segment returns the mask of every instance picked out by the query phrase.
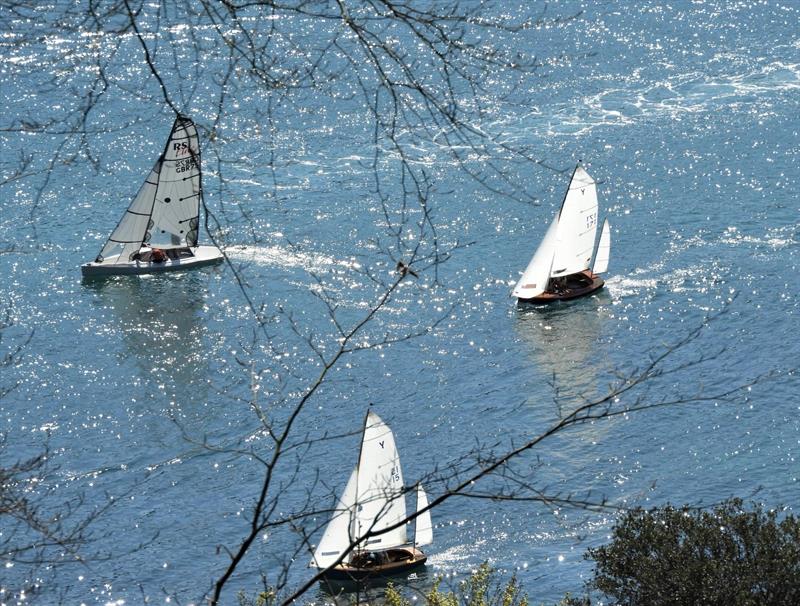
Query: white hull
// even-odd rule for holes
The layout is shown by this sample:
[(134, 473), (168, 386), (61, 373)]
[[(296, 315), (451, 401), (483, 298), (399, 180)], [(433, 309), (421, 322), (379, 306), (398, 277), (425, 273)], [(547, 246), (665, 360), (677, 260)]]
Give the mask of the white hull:
[(223, 260), (223, 255), (216, 246), (199, 246), (191, 249), (195, 256), (167, 260), (159, 263), (155, 262), (132, 261), (128, 262), (116, 263), (111, 260), (106, 260), (102, 263), (92, 262), (82, 265), (81, 269), (83, 277), (99, 277), (121, 275), (135, 275), (150, 274), (186, 270), (218, 263)]

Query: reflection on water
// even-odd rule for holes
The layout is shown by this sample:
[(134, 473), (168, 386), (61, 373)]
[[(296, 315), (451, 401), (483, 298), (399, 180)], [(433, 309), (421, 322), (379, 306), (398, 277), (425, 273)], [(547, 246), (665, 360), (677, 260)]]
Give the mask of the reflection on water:
[[(674, 376), (679, 388), (702, 389), (709, 376), (760, 376), (797, 365), (800, 311), (795, 275), (798, 263), (797, 196), (798, 45), (795, 2), (727, 4), (736, 19), (720, 19), (721, 3), (587, 3), (579, 19), (526, 36), (530, 52), (560, 58), (503, 103), (488, 102), (473, 126), (521, 147), (556, 167), (572, 166), (581, 157), (609, 179), (603, 193), (617, 230), (610, 291), (560, 304), (507, 311), (507, 289), (495, 283), (520, 262), (519, 237), (552, 212), (496, 196), (462, 171), (440, 137), (418, 149), (436, 183), (431, 216), (442, 241), (467, 243), (442, 266), (443, 283), (462, 299), (460, 309), (423, 339), (367, 352), (339, 366), (298, 424), (299, 436), (346, 426), (354, 402), (387, 401), (400, 433), (413, 435), (422, 452), (414, 476), (448, 464), (473, 443), (522, 435), (552, 421), (555, 411), (548, 382), (556, 375), (565, 410), (581, 393), (604, 393), (611, 368), (630, 369), (663, 343), (673, 343), (736, 292), (743, 309), (728, 315), (720, 341), (676, 354), (676, 365), (727, 345), (726, 353), (699, 370)], [(124, 192), (117, 181), (137, 172), (153, 151), (127, 120), (150, 120), (138, 97), (111, 95), (93, 113), (91, 146), (109, 152), (102, 165), (115, 172), (87, 187), (88, 163), (81, 161), (5, 181), (0, 218), (0, 302), (11, 306), (19, 335), (37, 329), (4, 383), (21, 382), (0, 404), (5, 427), (23, 436), (52, 433), (52, 463), (71, 474), (113, 468), (116, 472), (85, 479), (87, 494), (136, 492), (136, 500), (118, 514), (98, 549), (133, 555), (99, 563), (80, 585), (67, 567), (56, 578), (64, 603), (138, 603), (167, 591), (195, 601), (220, 561), (214, 547), (238, 542), (242, 508), (252, 494), (250, 466), (173, 463), (187, 446), (177, 440), (171, 401), (195, 435), (236, 436), (252, 417), (244, 406), (220, 406), (212, 384), (227, 399), (249, 396), (247, 377), (232, 358), (248, 327), (236, 282), (224, 278), (207, 294), (212, 271), (112, 279), (75, 288), (78, 267), (109, 235), (96, 214)], [(229, 134), (207, 142), (221, 158), (235, 159), (208, 190), (211, 208), (241, 207), (226, 214), (231, 244), (233, 262), (244, 269), (254, 298), (269, 310), (286, 309), (314, 335), (328, 335), (330, 326), (324, 306), (306, 305), (311, 272), (319, 272), (346, 312), (361, 310), (375, 300), (359, 279), (378, 266), (384, 219), (373, 188), (370, 137), (363, 139), (363, 109), (343, 98), (330, 105), (321, 96), (299, 113), (296, 103), (276, 104), (275, 136), (260, 128), (261, 104), (245, 98), (221, 128)], [(800, 501), (800, 483), (794, 482), (798, 439), (796, 374), (726, 405), (668, 410), (579, 427), (548, 443), (536, 479), (556, 488), (594, 487), (613, 498), (664, 485), (658, 497), (680, 503), (747, 493), (756, 485), (770, 504)], [(443, 518), (457, 520), (437, 534), (428, 573), (465, 571), (491, 557), (510, 569), (521, 562), (536, 562), (521, 575), (536, 602), (555, 603), (591, 572), (561, 517), (542, 515), (534, 506), (460, 503), (442, 506)], [(15, 110), (7, 121), (66, 101), (39, 89), (35, 62), (74, 59), (63, 43), (14, 48), (8, 40), (8, 57), (29, 52), (31, 64), (4, 62), (6, 99)], [(414, 334), (445, 310), (444, 299), (409, 280), (399, 292), (421, 312), (411, 313), (398, 304), (376, 319), (373, 336)], [(471, 165), (477, 176), (493, 165), (552, 205), (559, 194), (549, 171), (511, 161), (504, 152)], [(303, 508), (303, 488), (348, 448), (330, 441), (319, 459), (308, 458), (304, 476), (280, 476), (298, 490), (285, 496), (288, 511)], [(44, 161), (60, 139), (25, 129), (4, 133), (10, 149)], [(305, 352), (255, 361), (279, 374), (307, 363)], [(254, 558), (239, 580), (252, 587), (281, 566)], [(581, 530), (593, 543), (603, 542), (612, 516), (588, 516)], [(271, 555), (292, 553), (295, 536), (283, 543), (276, 532), (262, 548)], [(141, 70), (140, 56), (120, 54), (115, 70)], [(200, 86), (191, 106), (207, 107), (213, 89)], [(159, 542), (139, 548), (145, 528), (162, 533)], [(154, 475), (142, 496), (141, 473), (166, 460)], [(309, 577), (294, 567), (286, 583), (294, 587)], [(116, 532), (130, 527), (131, 513), (141, 514), (139, 532)], [(285, 322), (276, 328), (282, 342), (295, 343)], [(394, 157), (388, 155), (381, 176), (395, 172)], [(80, 34), (78, 48), (103, 41)], [(37, 240), (22, 230), (35, 217)], [(32, 199), (48, 173), (40, 204)]]
[(378, 577), (360, 582), (319, 582), (316, 603), (335, 604), (340, 605), (347, 604), (379, 603), (384, 601), (387, 586), (392, 583), (396, 588), (401, 587), (407, 592), (416, 596), (427, 594), (433, 587), (440, 575), (436, 575), (430, 566), (424, 566), (409, 574), (386, 577)]
[(604, 289), (591, 296), (569, 301), (543, 305), (519, 304), (513, 328), (523, 342), (532, 360), (541, 373), (553, 377), (561, 392), (567, 395), (574, 395), (594, 393), (596, 386), (596, 380), (601, 364), (596, 355), (597, 345), (606, 317), (602, 310), (603, 306), (611, 303), (611, 295)]
[(133, 360), (141, 376), (153, 381), (161, 391), (166, 391), (177, 403), (206, 398), (205, 382), (200, 379), (206, 375), (208, 364), (208, 355), (204, 336), (207, 329), (201, 324), (208, 279), (204, 272), (187, 272), (182, 274), (143, 276), (130, 276), (84, 281), (84, 285), (95, 293), (117, 321), (116, 331), (121, 333), (125, 349), (122, 358)]

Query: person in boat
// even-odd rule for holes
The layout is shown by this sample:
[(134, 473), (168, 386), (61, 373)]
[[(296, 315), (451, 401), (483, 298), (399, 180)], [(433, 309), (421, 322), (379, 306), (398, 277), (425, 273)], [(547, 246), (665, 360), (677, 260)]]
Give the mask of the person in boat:
[(159, 248), (153, 248), (151, 251), (150, 261), (154, 263), (163, 263), (167, 261), (168, 257), (165, 251)]
[(364, 552), (359, 554), (353, 558), (352, 565), (358, 568), (373, 568), (385, 565), (390, 563), (390, 559), (389, 554), (385, 551), (380, 551), (376, 552)]
[(551, 281), (551, 290), (558, 294), (562, 294), (567, 291), (567, 282), (565, 277), (560, 277), (558, 278), (553, 278)]

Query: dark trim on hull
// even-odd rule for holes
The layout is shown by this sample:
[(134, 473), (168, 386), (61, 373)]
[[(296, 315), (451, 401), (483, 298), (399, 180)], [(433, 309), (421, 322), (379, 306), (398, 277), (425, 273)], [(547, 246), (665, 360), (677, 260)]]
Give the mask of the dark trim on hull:
[(81, 266), (82, 275), (86, 278), (98, 278), (122, 275), (142, 275), (187, 270), (217, 264), (223, 262), (223, 255), (210, 258), (187, 258), (176, 260), (169, 260), (163, 263), (141, 262), (134, 264), (123, 264), (105, 265), (97, 263), (88, 263)]
[(320, 582), (335, 581), (339, 583), (352, 583), (404, 574), (412, 570), (423, 567), (428, 557), (419, 549), (408, 547), (408, 548), (387, 549), (387, 553), (406, 557), (406, 559), (385, 563), (363, 568), (356, 567), (342, 563), (325, 572)]
[(518, 302), (541, 304), (551, 303), (556, 301), (569, 300), (588, 295), (600, 289), (604, 286), (604, 280), (599, 276), (592, 273), (590, 269), (582, 272), (566, 276), (567, 281), (567, 285), (563, 290), (558, 292), (552, 291), (547, 291), (535, 297), (529, 298), (519, 298)]

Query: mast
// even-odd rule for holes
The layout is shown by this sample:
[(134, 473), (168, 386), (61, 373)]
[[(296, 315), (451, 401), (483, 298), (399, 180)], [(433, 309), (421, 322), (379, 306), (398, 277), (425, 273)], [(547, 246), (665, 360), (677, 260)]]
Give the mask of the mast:
[[(355, 527), (359, 525), (356, 513), (359, 507), (359, 472), (364, 446), (367, 426), (371, 410), (369, 407), (364, 420), (358, 456), (354, 472), (355, 476), (355, 498), (354, 505), (350, 510), (350, 541), (351, 543), (360, 537), (360, 528)], [(355, 546), (354, 553), (360, 553), (361, 547), (360, 543)]]

